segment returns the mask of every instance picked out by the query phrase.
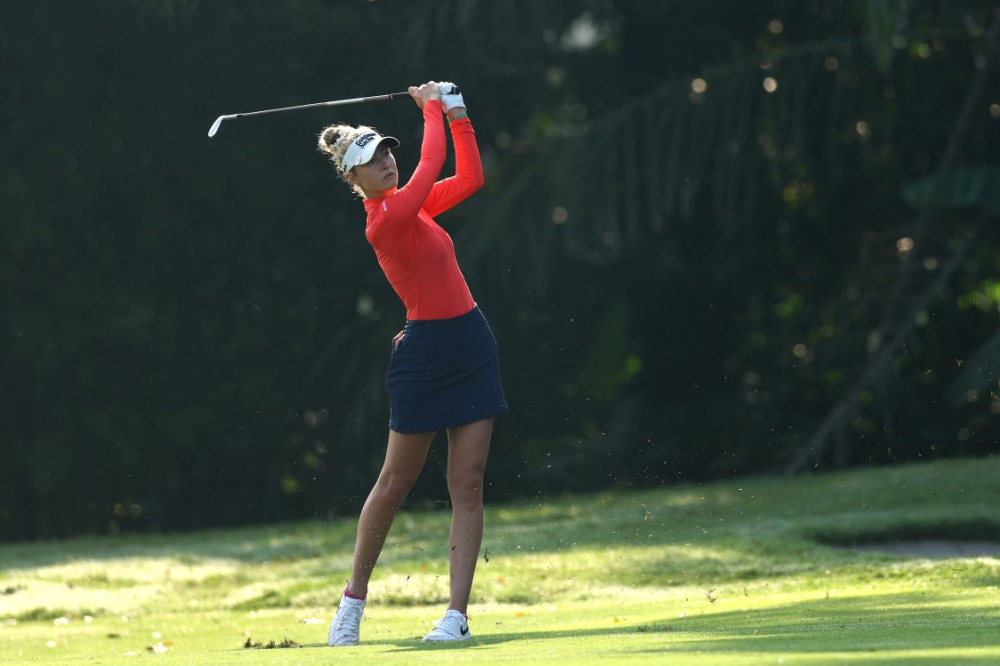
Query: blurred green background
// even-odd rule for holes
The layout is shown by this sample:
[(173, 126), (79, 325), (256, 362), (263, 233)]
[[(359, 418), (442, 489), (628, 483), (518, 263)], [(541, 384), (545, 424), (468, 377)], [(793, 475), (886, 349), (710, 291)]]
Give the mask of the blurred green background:
[[(84, 3), (0, 0), (0, 170), (0, 538), (21, 540), (91, 533), (180, 529), (352, 514), (359, 508), (382, 461), (388, 412), (383, 386), (391, 339), (406, 315), (364, 238), (364, 209), (316, 149), (317, 132), (331, 122), (368, 123), (403, 140), (396, 154), (405, 177), (417, 161), (422, 118), (408, 100), (227, 121), (213, 140), (205, 135), (217, 115), (392, 92), (432, 79), (456, 81), (465, 93), (486, 169), (486, 188), (438, 220), (452, 235), (471, 290), (496, 331), (511, 414), (498, 420), (487, 478), (487, 500), (979, 454), (1000, 451), (1000, 229), (1000, 84), (996, 1), (657, 0), (344, 0), (250, 3), (231, 0), (94, 0)], [(443, 436), (410, 500), (416, 506), (445, 503)]]

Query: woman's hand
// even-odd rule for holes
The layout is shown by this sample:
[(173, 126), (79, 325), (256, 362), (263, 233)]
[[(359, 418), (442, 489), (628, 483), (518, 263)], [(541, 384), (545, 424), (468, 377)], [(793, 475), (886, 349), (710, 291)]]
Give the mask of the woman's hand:
[(408, 87), (408, 92), (415, 101), (419, 108), (423, 108), (426, 102), (430, 100), (441, 100), (441, 94), (439, 86), (436, 82), (430, 81), (418, 87), (412, 86)]
[(438, 85), (441, 92), (441, 103), (449, 119), (452, 120), (459, 116), (467, 114), (464, 99), (457, 85), (451, 82), (440, 82)]

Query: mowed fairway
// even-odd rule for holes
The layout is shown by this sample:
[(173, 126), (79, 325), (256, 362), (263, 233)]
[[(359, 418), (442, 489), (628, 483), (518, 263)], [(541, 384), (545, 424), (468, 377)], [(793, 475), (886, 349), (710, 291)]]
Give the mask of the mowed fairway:
[(765, 478), (655, 490), (543, 499), (488, 508), (486, 537), (469, 619), (475, 640), (461, 647), (423, 645), (418, 640), (445, 609), (448, 512), (406, 512), (398, 518), (374, 580), (360, 648), (326, 648), (326, 628), (347, 575), (354, 538), (354, 519), (175, 535), (77, 539), (67, 542), (0, 546), (0, 663), (93, 664), (146, 663), (169, 664), (436, 664), (589, 663), (753, 665), (762, 664), (1000, 664), (1000, 556), (990, 554), (944, 558), (859, 552), (826, 544), (857, 539), (933, 537), (1000, 541), (1000, 457), (860, 470), (809, 477)]

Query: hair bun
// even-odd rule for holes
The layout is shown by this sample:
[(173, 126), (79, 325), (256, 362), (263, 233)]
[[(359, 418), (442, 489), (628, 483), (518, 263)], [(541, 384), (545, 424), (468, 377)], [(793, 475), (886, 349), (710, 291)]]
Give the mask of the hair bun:
[(325, 129), (321, 137), (321, 146), (325, 152), (332, 153), (341, 136), (342, 132), (340, 126), (332, 126)]

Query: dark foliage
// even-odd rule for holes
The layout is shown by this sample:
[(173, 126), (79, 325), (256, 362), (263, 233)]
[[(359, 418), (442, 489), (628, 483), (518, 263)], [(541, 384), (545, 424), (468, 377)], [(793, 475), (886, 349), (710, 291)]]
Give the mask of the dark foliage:
[[(113, 530), (179, 529), (354, 513), (382, 461), (387, 414), (382, 385), (391, 339), (405, 315), (363, 237), (363, 209), (315, 149), (316, 133), (331, 121), (367, 122), (401, 137), (400, 168), (413, 169), (419, 143), (419, 115), (409, 101), (227, 121), (213, 140), (204, 135), (218, 114), (396, 91), (429, 79), (459, 81), (467, 97), (486, 166), (485, 190), (439, 221), (452, 232), (469, 285), (497, 332), (511, 416), (498, 423), (488, 473), (490, 499), (761, 472), (984, 453), (998, 450), (1000, 257), (995, 180), (1000, 113), (996, 2), (794, 1), (740, 2), (401, 0), (271, 3), (182, 0), (59, 2), (0, 2), (1, 124), (0, 231), (0, 536), (19, 540)], [(430, 506), (445, 504), (443, 435), (412, 500)]]

